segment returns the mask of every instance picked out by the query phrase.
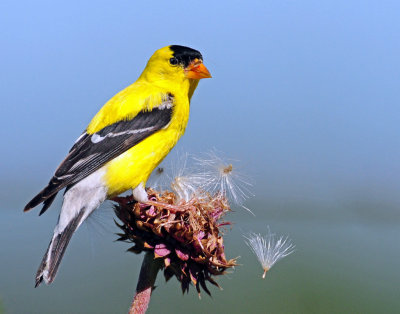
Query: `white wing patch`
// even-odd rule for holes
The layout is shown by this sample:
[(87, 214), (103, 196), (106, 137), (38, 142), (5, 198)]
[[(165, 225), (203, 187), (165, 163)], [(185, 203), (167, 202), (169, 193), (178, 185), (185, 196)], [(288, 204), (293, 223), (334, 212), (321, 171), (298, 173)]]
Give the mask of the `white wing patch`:
[(85, 132), (83, 132), (77, 139), (75, 142), (75, 144), (81, 140), (87, 133)]
[(170, 100), (166, 101), (161, 104), (162, 105), (155, 107), (158, 108), (159, 110), (168, 109), (172, 108), (173, 102)]
[(150, 131), (155, 128), (152, 126), (153, 127), (141, 128), (143, 129), (129, 130), (115, 133), (111, 132), (107, 134), (104, 136), (102, 136), (96, 133), (91, 136), (91, 142), (95, 144), (100, 142), (106, 138), (109, 137), (117, 137), (123, 135), (129, 134), (133, 134), (142, 133), (148, 131)]
[(74, 175), (75, 174), (67, 174), (57, 177), (57, 176), (55, 177), (59, 180), (63, 180), (68, 178)]
[(79, 160), (71, 167), (69, 171), (72, 171), (79, 167), (81, 165), (85, 163), (89, 160), (94, 158), (100, 154), (101, 153), (94, 153), (96, 154), (92, 154), (86, 157)]

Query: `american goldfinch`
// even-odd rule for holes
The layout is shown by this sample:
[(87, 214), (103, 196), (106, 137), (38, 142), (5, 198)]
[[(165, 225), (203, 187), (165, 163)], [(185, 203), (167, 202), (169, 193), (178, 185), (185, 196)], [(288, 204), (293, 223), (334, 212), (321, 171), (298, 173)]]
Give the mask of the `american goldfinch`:
[(145, 188), (146, 182), (154, 168), (162, 161), (184, 133), (189, 117), (190, 100), (200, 79), (212, 77), (204, 65), (202, 56), (199, 51), (179, 45), (172, 45), (157, 50), (152, 56), (137, 81), (118, 93), (107, 102), (94, 117), (84, 132), (78, 138), (46, 187), (26, 205), (24, 211), (28, 211), (43, 202), (40, 216), (47, 210), (54, 200), (58, 192), (65, 188), (63, 204), (53, 236), (36, 275), (36, 288), (43, 280), (48, 284), (54, 280), (60, 263), (72, 235), (81, 224), (102, 202), (132, 188), (134, 198), (140, 202), (147, 202), (147, 195)]

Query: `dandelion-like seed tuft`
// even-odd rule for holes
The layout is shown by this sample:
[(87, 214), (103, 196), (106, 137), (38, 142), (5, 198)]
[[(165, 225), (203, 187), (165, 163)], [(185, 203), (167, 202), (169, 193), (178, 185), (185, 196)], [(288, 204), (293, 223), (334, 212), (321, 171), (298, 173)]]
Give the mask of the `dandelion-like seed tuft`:
[(182, 175), (174, 177), (170, 184), (171, 190), (175, 193), (178, 202), (180, 201), (189, 202), (192, 198), (196, 197), (202, 197), (202, 191), (198, 188), (205, 182), (201, 176), (194, 174), (186, 175)]
[(253, 232), (246, 236), (244, 235), (246, 244), (249, 246), (256, 256), (262, 267), (264, 271), (262, 278), (265, 278), (266, 274), (273, 265), (283, 258), (289, 255), (294, 252), (295, 247), (288, 238), (289, 237), (279, 236), (279, 237), (274, 234), (270, 232), (269, 227), (267, 233), (265, 236)]
[(161, 173), (158, 168), (152, 176), (152, 186), (156, 188), (165, 187), (164, 183), (168, 180), (170, 183), (170, 189), (176, 196), (178, 202), (182, 200), (186, 202), (190, 201), (194, 197), (198, 198), (208, 194), (218, 197), (225, 198), (234, 204), (242, 207), (251, 212), (244, 204), (245, 200), (254, 194), (250, 190), (252, 186), (249, 179), (243, 174), (238, 169), (232, 161), (221, 157), (214, 151), (205, 153), (202, 157), (194, 157), (186, 153), (181, 153), (177, 159), (169, 165), (170, 171), (166, 172), (164, 167)]
[(199, 169), (200, 173), (203, 178), (202, 189), (212, 194), (220, 193), (221, 197), (225, 197), (230, 200), (235, 204), (240, 206), (250, 211), (250, 210), (243, 205), (244, 201), (253, 195), (250, 190), (252, 185), (247, 178), (234, 167), (233, 163), (218, 156), (215, 151), (208, 152), (204, 158), (197, 157), (193, 159), (195, 160)]
[[(202, 191), (201, 187), (203, 186), (206, 179), (191, 165), (192, 159), (188, 153), (181, 152), (175, 160), (171, 161), (167, 169), (162, 168), (163, 172), (162, 176), (158, 175), (158, 169), (152, 176), (152, 181), (150, 185), (154, 190), (162, 190), (169, 189), (176, 195), (176, 202), (182, 201), (187, 202), (196, 196), (199, 197)], [(162, 177), (162, 181), (157, 178)]]
[(163, 167), (157, 167), (153, 172), (150, 177), (148, 182), (152, 188), (162, 191), (163, 190), (169, 185), (169, 181), (170, 181), (166, 172), (166, 169)]

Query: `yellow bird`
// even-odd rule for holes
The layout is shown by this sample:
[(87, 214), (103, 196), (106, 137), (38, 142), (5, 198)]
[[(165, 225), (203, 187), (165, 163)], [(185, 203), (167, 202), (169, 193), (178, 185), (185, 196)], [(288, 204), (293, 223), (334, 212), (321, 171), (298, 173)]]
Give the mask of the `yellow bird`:
[(24, 212), (44, 202), (40, 215), (48, 209), (58, 192), (66, 187), (63, 203), (58, 222), (54, 230), (54, 234), (36, 275), (36, 288), (43, 280), (48, 284), (54, 280), (60, 263), (72, 235), (85, 219), (104, 201), (132, 188), (134, 198), (140, 202), (148, 201), (145, 189), (146, 182), (154, 168), (163, 160), (185, 131), (189, 116), (190, 100), (200, 79), (212, 77), (204, 65), (202, 56), (199, 51), (179, 45), (171, 45), (158, 50), (152, 56), (137, 81), (118, 93), (107, 102), (94, 117), (86, 129), (77, 140), (46, 187), (26, 205)]

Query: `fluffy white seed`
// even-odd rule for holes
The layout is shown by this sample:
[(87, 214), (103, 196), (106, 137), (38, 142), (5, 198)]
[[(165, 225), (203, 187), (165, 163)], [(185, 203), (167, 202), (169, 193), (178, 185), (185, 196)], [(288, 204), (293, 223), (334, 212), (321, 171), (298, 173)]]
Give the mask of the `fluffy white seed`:
[(197, 157), (193, 158), (196, 162), (204, 182), (201, 188), (212, 194), (216, 194), (218, 193), (226, 197), (234, 203), (247, 209), (243, 204), (246, 199), (253, 195), (250, 190), (252, 185), (246, 177), (238, 171), (238, 170), (234, 165), (231, 160), (225, 160), (217, 155), (215, 151), (213, 151), (206, 154), (204, 158)]
[(246, 236), (244, 236), (246, 240), (246, 244), (249, 246), (256, 256), (262, 267), (265, 270), (261, 278), (265, 278), (267, 271), (276, 263), (283, 258), (294, 252), (295, 247), (288, 238), (289, 237), (279, 236), (279, 237), (274, 234), (270, 232), (269, 227), (265, 236), (253, 232)]

